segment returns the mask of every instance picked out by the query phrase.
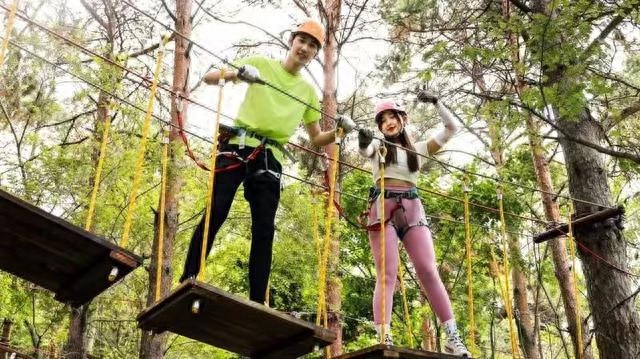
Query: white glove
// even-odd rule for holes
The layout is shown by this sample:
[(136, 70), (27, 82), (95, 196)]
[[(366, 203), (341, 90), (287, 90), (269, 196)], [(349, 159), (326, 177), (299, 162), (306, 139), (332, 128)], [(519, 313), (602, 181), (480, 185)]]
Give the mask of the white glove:
[(346, 133), (352, 130), (356, 127), (355, 123), (349, 116), (340, 114), (336, 118), (336, 126), (343, 129), (345, 133)]
[(260, 84), (264, 84), (264, 81), (260, 78), (260, 74), (258, 69), (253, 66), (249, 65), (244, 65), (237, 71), (237, 78), (241, 80), (250, 84), (256, 83)]

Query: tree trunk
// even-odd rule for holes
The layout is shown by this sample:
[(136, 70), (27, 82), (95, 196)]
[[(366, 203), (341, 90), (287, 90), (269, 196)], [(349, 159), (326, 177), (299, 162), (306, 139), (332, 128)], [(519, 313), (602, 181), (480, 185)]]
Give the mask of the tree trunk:
[[(601, 359), (637, 358), (640, 354), (640, 317), (634, 305), (631, 276), (622, 272), (627, 269), (626, 242), (620, 229), (613, 223), (603, 223), (594, 225), (575, 234), (576, 241), (590, 251), (598, 254), (599, 258), (578, 245), (578, 251), (583, 265), (589, 301), (593, 317), (593, 325)], [(560, 143), (563, 150), (569, 181), (570, 194), (574, 198), (612, 207), (612, 198), (608, 181), (606, 164), (603, 155), (595, 150), (569, 140), (561, 136)], [(583, 140), (598, 144), (605, 143), (603, 131), (585, 108), (578, 120), (560, 119), (557, 124), (562, 131)], [(574, 207), (579, 217), (599, 210), (599, 206), (574, 200)]]
[(0, 357), (1, 359), (5, 359), (8, 352), (3, 349), (3, 345), (8, 347), (10, 342), (12, 326), (13, 322), (6, 318), (3, 321), (2, 325), (2, 329), (0, 335)]
[[(340, 12), (341, 0), (327, 0), (324, 5), (319, 1), (318, 6), (324, 17), (326, 29), (325, 42), (322, 47), (324, 59), (323, 63), (324, 81), (324, 87), (322, 97), (322, 109), (325, 114), (322, 119), (322, 127), (325, 131), (336, 127), (332, 118), (338, 114), (338, 105), (336, 85), (336, 74), (335, 70), (338, 63), (338, 48), (335, 35), (340, 24)], [(329, 329), (336, 333), (336, 339), (330, 347), (331, 356), (337, 356), (342, 354), (342, 316), (340, 312), (342, 308), (342, 283), (340, 279), (338, 266), (340, 254), (340, 238), (337, 234), (332, 237), (329, 247), (329, 260), (327, 264), (327, 285), (326, 292), (328, 325)], [(325, 152), (329, 154), (329, 157), (340, 156), (340, 150), (338, 146), (332, 144), (325, 146)], [(340, 181), (340, 175), (337, 176), (336, 185), (335, 202), (341, 202), (338, 191), (341, 186)], [(333, 162), (330, 162), (328, 172), (333, 171)], [(338, 214), (334, 212), (334, 218), (338, 218)]]
[[(528, 293), (527, 289), (528, 285), (528, 280), (519, 263), (514, 261), (512, 274), (514, 301), (514, 306), (515, 310), (514, 315), (519, 328), (519, 336), (521, 340), (521, 345), (524, 350), (526, 359), (536, 359), (540, 358), (540, 353), (538, 349), (538, 340), (535, 320), (529, 308)], [(518, 259), (522, 259), (522, 254), (520, 250), (520, 242), (516, 239), (511, 239), (510, 246), (511, 258)]]
[[(571, 265), (568, 260), (565, 239), (561, 237), (549, 242), (552, 254), (556, 277), (559, 285), (569, 331), (572, 339), (575, 358), (589, 359), (593, 357), (591, 346), (587, 346), (589, 334), (587, 323), (580, 318), (583, 348), (582, 356), (578, 354), (579, 348), (576, 326), (578, 313), (577, 308), (577, 294), (574, 290), (574, 279), (571, 273)], [(561, 223), (558, 205), (553, 196), (554, 191), (551, 176), (539, 133), (539, 129), (532, 117), (528, 115), (527, 122), (528, 135), (538, 187), (541, 191), (542, 201), (546, 220), (552, 223)]]
[[(528, 280), (522, 269), (520, 264), (524, 262), (520, 248), (519, 238), (515, 238), (507, 234), (508, 238), (508, 248), (503, 249), (508, 251), (511, 264), (511, 280), (513, 284), (514, 307), (518, 314), (513, 316), (518, 326), (518, 329), (521, 334), (519, 337), (527, 358), (535, 359), (540, 358), (540, 354), (537, 343), (537, 331), (535, 327), (536, 323), (529, 309), (528, 292)], [(504, 147), (502, 143), (503, 138), (500, 125), (494, 121), (489, 121), (490, 152), (494, 161), (499, 177), (504, 163), (504, 157), (503, 155)], [(472, 76), (477, 86), (484, 92), (488, 92), (485, 81), (479, 70), (479, 64), (474, 64)], [(511, 298), (505, 298), (507, 301)], [(505, 275), (505, 279), (509, 278)]]
[[(635, 295), (633, 294), (631, 276), (624, 273), (627, 269), (626, 242), (621, 231), (614, 222), (599, 223), (574, 234), (585, 277), (589, 303), (593, 319), (593, 330), (601, 359), (612, 359), (637, 358), (640, 354), (640, 316), (634, 306)], [(586, 99), (582, 98), (584, 106), (580, 114), (569, 118), (554, 116), (559, 132), (559, 142), (563, 150), (569, 183), (569, 190), (572, 197), (576, 214), (582, 216), (595, 212), (602, 206), (613, 206), (604, 155), (591, 148), (579, 144), (566, 138), (563, 133), (570, 134), (575, 138), (597, 144), (606, 144), (605, 134), (599, 123), (590, 114)], [(564, 96), (563, 90), (577, 80), (574, 74), (566, 74), (567, 67), (559, 57), (556, 63), (544, 63), (542, 67), (545, 87), (555, 88), (558, 92), (558, 96)], [(535, 0), (532, 8), (541, 15), (552, 19), (552, 12), (556, 11), (547, 0)], [(556, 38), (546, 38), (547, 47), (562, 46), (564, 42), (561, 34)], [(537, 56), (536, 52), (545, 48), (532, 47), (532, 56)], [(630, 12), (632, 7), (622, 10)], [(580, 58), (583, 62), (589, 58)]]
[(85, 335), (87, 327), (89, 304), (86, 304), (77, 308), (71, 308), (70, 319), (67, 341), (64, 348), (65, 358), (74, 359), (84, 359), (86, 355), (85, 342)]
[[(170, 129), (169, 138), (169, 159), (165, 198), (164, 244), (160, 286), (160, 298), (170, 292), (173, 273), (172, 267), (174, 250), (173, 249), (179, 222), (179, 203), (178, 198), (183, 183), (181, 174), (179, 170), (183, 157), (184, 151), (179, 133), (177, 129), (179, 116), (183, 116), (183, 120), (186, 124), (187, 100), (177, 105), (175, 96), (172, 96), (171, 111), (171, 121), (174, 126)], [(173, 90), (180, 93), (182, 97), (189, 98), (188, 74), (190, 65), (189, 48), (190, 43), (181, 36), (176, 36), (175, 41), (173, 84)], [(151, 332), (143, 331), (141, 338), (140, 353), (140, 359), (160, 359), (164, 357), (168, 334), (155, 334)], [(191, 16), (192, 10), (192, 0), (176, 0), (175, 30), (188, 38), (192, 30)], [(155, 284), (157, 280), (158, 254), (158, 240), (154, 244), (149, 276), (150, 283), (147, 304), (151, 306), (155, 301)], [(158, 211), (158, 216), (164, 215)], [(156, 225), (156, 240), (158, 230)]]
[[(335, 117), (337, 113), (336, 69), (338, 58), (338, 48), (335, 36), (340, 24), (340, 18), (341, 0), (327, 0), (324, 6), (324, 11), (319, 11), (325, 16), (326, 36), (323, 52), (324, 58), (323, 64), (324, 82), (322, 108), (325, 113), (322, 120), (322, 128), (326, 130), (336, 127), (334, 121), (328, 116)], [(337, 339), (329, 348), (332, 356), (342, 355), (342, 331), (341, 298), (342, 285), (339, 275), (339, 237), (337, 233), (331, 240), (328, 260), (326, 294), (327, 302), (328, 328), (336, 333)], [(338, 146), (332, 144), (325, 147), (325, 152), (332, 158), (340, 154)], [(339, 174), (335, 184), (336, 189), (342, 188)], [(340, 203), (339, 193), (335, 192), (335, 202)], [(328, 171), (332, 172), (334, 163), (331, 162)], [(323, 7), (322, 3), (318, 1), (318, 6)], [(333, 217), (337, 218), (336, 212)]]

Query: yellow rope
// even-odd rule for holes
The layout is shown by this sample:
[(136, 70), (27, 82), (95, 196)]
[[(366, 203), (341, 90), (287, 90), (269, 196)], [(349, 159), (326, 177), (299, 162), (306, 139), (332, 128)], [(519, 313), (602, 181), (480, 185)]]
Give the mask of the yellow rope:
[(153, 80), (150, 92), (150, 96), (146, 110), (146, 114), (142, 130), (142, 138), (138, 150), (138, 154), (136, 164), (134, 170), (134, 176), (130, 195), (127, 207), (127, 212), (120, 244), (123, 248), (127, 247), (133, 219), (133, 215), (136, 202), (137, 193), (142, 175), (142, 171), (151, 124), (156, 92), (157, 92), (158, 82), (162, 66), (162, 61), (164, 57), (164, 47), (171, 37), (165, 36), (160, 43), (158, 56), (156, 61)]
[(160, 290), (162, 275), (164, 240), (165, 209), (167, 177), (168, 158), (169, 148), (169, 135), (166, 129), (163, 134), (162, 166), (161, 175), (160, 201), (159, 208), (159, 221), (158, 238), (157, 261), (156, 275), (155, 292), (155, 301), (160, 300)]
[(320, 268), (322, 263), (321, 260), (322, 246), (320, 238), (319, 230), (318, 209), (317, 207), (318, 205), (316, 196), (314, 196), (314, 200), (312, 208), (312, 213), (313, 235), (314, 241), (316, 248), (316, 256), (318, 260), (318, 268)]
[(208, 244), (208, 236), (210, 221), (212, 214), (212, 205), (215, 193), (214, 192), (216, 162), (218, 151), (218, 135), (220, 123), (220, 116), (222, 108), (223, 94), (223, 90), (225, 83), (225, 69), (220, 69), (220, 79), (218, 83), (219, 87), (217, 110), (212, 140), (213, 146), (210, 161), (208, 181), (208, 194), (207, 198), (203, 236), (200, 260), (200, 265), (197, 277), (198, 280), (202, 281), (205, 266), (206, 252)]
[(100, 147), (100, 152), (96, 168), (96, 172), (94, 178), (94, 182), (86, 218), (85, 223), (85, 230), (90, 231), (91, 229), (95, 208), (97, 198), (97, 194), (99, 189), (104, 163), (104, 159), (106, 156), (106, 150), (111, 124), (111, 116), (107, 115), (104, 123), (104, 127)]
[(11, 6), (10, 10), (6, 24), (5, 33), (0, 51), (0, 67), (3, 65), (6, 52), (7, 52), (9, 41), (14, 25), (17, 11), (19, 3), (19, 0), (14, 0)]
[(468, 340), (472, 354), (476, 352), (475, 343), (475, 333), (476, 331), (474, 315), (474, 299), (473, 292), (472, 269), (472, 249), (470, 225), (469, 195), (468, 178), (465, 178), (464, 186), (463, 190), (464, 194), (464, 212), (465, 232), (467, 259), (467, 275), (468, 297), (468, 313), (470, 325)]
[(399, 262), (398, 269), (399, 284), (400, 286), (403, 304), (404, 318), (405, 318), (407, 339), (410, 346), (412, 349), (414, 346), (412, 324), (411, 316), (410, 318), (406, 292), (406, 288), (404, 282), (404, 274), (401, 261)]
[(504, 277), (505, 285), (504, 289), (505, 291), (505, 305), (507, 312), (509, 323), (510, 340), (511, 344), (513, 358), (517, 358), (518, 354), (517, 339), (513, 325), (513, 316), (510, 292), (509, 277), (510, 272), (509, 261), (509, 244), (507, 239), (505, 218), (504, 216), (503, 195), (502, 188), (498, 188), (498, 193), (499, 209), (501, 226), (501, 231), (503, 242), (503, 262), (505, 269), (505, 279)]
[(578, 354), (578, 359), (582, 359), (583, 355), (582, 329), (581, 324), (581, 314), (578, 295), (576, 265), (576, 254), (574, 242), (573, 227), (572, 220), (571, 216), (574, 211), (573, 207), (573, 203), (569, 200), (569, 209), (570, 209), (568, 225), (569, 248), (572, 259), (573, 291), (575, 295), (576, 311), (576, 332), (578, 348), (577, 352)]
[[(322, 242), (320, 238), (319, 222), (318, 215), (319, 217), (318, 210), (318, 205), (317, 198), (318, 197), (314, 196), (314, 202), (312, 208), (313, 212), (313, 216), (312, 220), (313, 224), (313, 233), (316, 252), (318, 271), (321, 271), (322, 265)], [(319, 288), (320, 291), (320, 285)]]
[(385, 165), (384, 161), (386, 156), (387, 150), (385, 146), (381, 144), (379, 151), (380, 161), (379, 165), (380, 181), (380, 194), (378, 198), (379, 207), (380, 229), (380, 244), (381, 252), (380, 256), (381, 276), (381, 316), (382, 320), (380, 332), (380, 343), (384, 344), (386, 328), (386, 260), (386, 243), (385, 229), (386, 225), (385, 204)]
[[(321, 318), (325, 304), (326, 306), (326, 275), (328, 260), (331, 231), (334, 212), (335, 185), (337, 175), (339, 150), (338, 146), (336, 145), (331, 160), (333, 163), (329, 178), (329, 192), (326, 210), (325, 225), (325, 235), (323, 245), (323, 249), (321, 265), (319, 276), (319, 296), (317, 310), (316, 325), (320, 325)], [(343, 135), (343, 129), (339, 127), (336, 130), (336, 143)]]

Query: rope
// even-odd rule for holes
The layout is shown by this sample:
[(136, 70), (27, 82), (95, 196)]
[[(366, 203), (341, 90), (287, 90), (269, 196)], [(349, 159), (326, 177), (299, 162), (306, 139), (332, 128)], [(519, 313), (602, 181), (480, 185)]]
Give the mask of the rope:
[(578, 295), (576, 265), (576, 255), (575, 246), (573, 242), (574, 240), (572, 220), (571, 216), (574, 211), (573, 204), (570, 200), (569, 205), (569, 216), (568, 225), (569, 249), (572, 260), (573, 291), (575, 296), (576, 310), (576, 325), (577, 347), (578, 345), (577, 352), (578, 359), (582, 359), (583, 355), (582, 326), (581, 325), (581, 314)]
[[(13, 46), (37, 58), (51, 66), (76, 78), (94, 88), (107, 94), (114, 99), (122, 103), (142, 112), (146, 112), (146, 110), (128, 100), (118, 96), (112, 92), (68, 70), (57, 64), (50, 61), (10, 40), (9, 43)], [(286, 173), (282, 174), (301, 182), (326, 190), (329, 188)], [(174, 129), (179, 129), (178, 126), (154, 114), (151, 116), (159, 122)], [(448, 218), (429, 215), (433, 218), (453, 223), (464, 224), (464, 222)], [(339, 163), (366, 173), (372, 173), (364, 169), (347, 163), (343, 161), (337, 161)], [(336, 190), (336, 192), (346, 196), (366, 202), (367, 200), (361, 197), (357, 197), (352, 194)], [(210, 140), (188, 130), (183, 131), (206, 142), (211, 143)], [(312, 150), (293, 143), (288, 144), (312, 153), (317, 153)], [(531, 237), (533, 236), (524, 233), (508, 231), (508, 233), (520, 236)], [(445, 197), (447, 196), (437, 192), (430, 192), (428, 189), (418, 188), (419, 190)], [(475, 206), (481, 208), (488, 208), (484, 206), (470, 202), (470, 206)], [(189, 102), (200, 106), (204, 106), (192, 100), (184, 98)], [(597, 255), (585, 247), (584, 250), (597, 257)], [(629, 275), (634, 275), (618, 268), (613, 267)], [(230, 118), (229, 116), (221, 113), (221, 117)], [(473, 223), (474, 226), (482, 227), (484, 226)], [(459, 199), (451, 197), (454, 201)], [(214, 110), (210, 109), (214, 113), (218, 113)], [(160, 84), (159, 88), (164, 89)], [(580, 241), (577, 245), (581, 246)], [(604, 260), (600, 256), (599, 259)], [(208, 109), (208, 107), (202, 107)]]
[[(20, 14), (17, 14), (18, 17), (71, 44), (120, 68), (127, 72), (139, 77), (147, 81), (146, 77), (142, 76), (127, 68), (115, 63), (109, 59), (103, 57), (80, 45)], [(118, 97), (101, 87), (96, 85), (60, 66), (47, 60), (40, 56), (8, 39), (5, 36), (4, 40), (16, 47), (71, 75), (94, 87), (111, 95), (118, 100), (140, 110), (139, 107), (127, 100)], [(459, 170), (465, 173), (490, 179), (517, 187), (545, 193), (549, 193), (559, 197), (568, 199), (583, 203), (601, 205), (596, 203), (572, 197), (531, 188), (500, 180), (493, 177), (480, 174), (469, 171), (441, 162), (434, 158), (429, 158), (446, 166), (451, 167)], [(633, 274), (610, 263), (601, 256), (584, 245), (580, 242), (576, 241), (578, 247), (592, 255), (592, 256), (618, 271), (631, 276), (637, 277), (638, 275)], [(189, 102), (214, 112), (216, 111), (191, 99), (187, 99)], [(448, 197), (438, 192), (421, 189), (431, 193), (458, 201), (459, 199), (452, 197)], [(176, 126), (154, 115), (152, 117), (175, 128)], [(537, 219), (514, 215), (520, 218), (527, 220), (546, 223)], [(472, 203), (471, 205), (493, 211), (494, 209)], [(159, 87), (175, 95), (175, 92), (170, 89), (160, 86)], [(11, 9), (0, 3), (0, 8), (10, 11)], [(185, 131), (194, 136), (201, 138), (200, 136), (189, 131)], [(232, 118), (228, 115), (220, 114), (226, 118)], [(506, 212), (504, 214), (513, 215), (514, 214)]]
[(160, 43), (158, 56), (156, 60), (154, 75), (152, 82), (148, 104), (142, 130), (142, 138), (139, 145), (137, 160), (134, 169), (134, 176), (130, 195), (127, 207), (127, 213), (120, 245), (125, 249), (127, 246), (133, 219), (133, 214), (136, 202), (138, 189), (142, 175), (142, 171), (151, 124), (151, 120), (156, 93), (164, 56), (164, 48), (170, 37), (165, 36)]
[[(142, 14), (163, 27), (167, 30), (181, 37), (185, 40), (198, 47), (233, 69), (239, 70), (240, 68), (225, 58), (213, 52), (176, 30), (160, 21), (154, 16), (135, 6), (134, 4), (127, 0), (121, 0), (126, 4), (138, 12)], [(325, 117), (336, 122), (337, 118), (303, 100), (296, 96), (283, 90), (271, 83), (262, 79), (263, 84), (270, 88), (319, 113)], [(200, 9), (211, 17), (215, 19), (213, 15), (201, 6)]]
[[(210, 165), (211, 170), (209, 171), (208, 180), (208, 195), (206, 207), (204, 227), (200, 261), (200, 267), (197, 276), (198, 280), (202, 280), (205, 265), (206, 253), (208, 245), (208, 236), (213, 202), (215, 193), (214, 188), (215, 183), (216, 163), (218, 148), (216, 144), (220, 125), (220, 112), (218, 112), (215, 119), (214, 130), (212, 138), (213, 147), (211, 152)], [(224, 69), (222, 69), (220, 79), (218, 83), (219, 88), (218, 99), (218, 110), (222, 109), (223, 91), (225, 82), (224, 75)]]
[(331, 170), (329, 181), (329, 192), (326, 210), (325, 225), (325, 235), (323, 245), (322, 261), (319, 276), (319, 297), (317, 311), (316, 325), (320, 325), (320, 320), (322, 312), (322, 308), (326, 305), (326, 274), (328, 262), (329, 247), (331, 236), (331, 232), (333, 217), (333, 205), (335, 197), (335, 186), (338, 169), (338, 164), (339, 150), (338, 146), (339, 140), (344, 134), (342, 129), (338, 128), (336, 131), (336, 147), (334, 148), (332, 161), (333, 163)]
[(160, 290), (162, 274), (164, 243), (164, 236), (166, 197), (167, 175), (169, 144), (169, 135), (166, 129), (164, 131), (162, 140), (163, 142), (161, 180), (160, 196), (159, 213), (158, 246), (155, 291), (155, 301), (160, 300)]
[(378, 198), (379, 208), (378, 212), (381, 223), (380, 228), (380, 246), (381, 252), (380, 256), (381, 283), (381, 316), (382, 320), (380, 332), (380, 343), (385, 344), (386, 318), (386, 227), (385, 204), (385, 198), (384, 194), (385, 188), (385, 161), (387, 150), (385, 146), (381, 145), (379, 149), (379, 161), (380, 183), (381, 193)]
[[(441, 165), (455, 169), (463, 173), (485, 178), (489, 179), (501, 184), (507, 184), (513, 187), (526, 189), (542, 193), (548, 194), (567, 199), (572, 199), (582, 203), (601, 206), (605, 205), (574, 198), (556, 193), (544, 191), (538, 188), (525, 186), (494, 177), (473, 172), (438, 160), (432, 157), (412, 151), (392, 142), (382, 139), (378, 139), (390, 145), (414, 153), (420, 156), (437, 162)], [(220, 61), (237, 70), (240, 68), (221, 56), (216, 54), (178, 31), (165, 24), (152, 15), (140, 9), (127, 0), (123, 0), (123, 2), (134, 9), (165, 28), (200, 48)], [(298, 102), (306, 106), (335, 121), (335, 116), (331, 116), (320, 109), (309, 104), (297, 97), (283, 90), (268, 82), (263, 80), (265, 85)], [(203, 7), (199, 6), (202, 11), (215, 20), (218, 19)]]
[[(419, 156), (436, 162), (446, 167), (452, 168), (467, 174), (485, 178), (501, 183), (508, 184), (513, 187), (526, 189), (538, 192), (551, 194), (555, 196), (572, 200), (583, 203), (601, 206), (603, 205), (592, 202), (541, 190), (506, 181), (490, 176), (477, 173), (440, 161), (434, 157), (426, 156), (406, 148), (394, 143), (388, 142), (389, 145), (395, 146), (406, 151), (415, 153)], [(79, 44), (51, 30), (20, 14), (17, 14), (21, 19), (79, 48), (88, 53), (124, 70), (124, 71), (147, 81), (147, 78), (127, 68), (122, 66), (103, 56), (94, 52)], [(154, 21), (159, 23), (169, 30), (173, 31), (177, 35), (199, 46), (206, 51), (214, 56), (219, 57), (210, 51), (194, 42), (178, 32), (160, 22), (152, 16), (135, 7), (130, 3), (125, 1), (133, 8), (149, 17)], [(546, 224), (550, 224), (550, 222), (541, 220), (536, 218), (520, 216), (516, 214), (505, 212), (508, 215), (534, 222)], [(422, 189), (421, 190), (461, 202), (463, 201), (457, 198), (445, 195), (439, 192)], [(196, 101), (186, 98), (187, 101), (212, 112), (216, 111)], [(177, 92), (163, 86), (159, 85), (160, 88), (172, 94), (178, 96)], [(497, 212), (497, 209), (487, 207), (471, 203), (471, 205)], [(10, 9), (0, 3), (0, 7), (8, 11)], [(233, 119), (232, 117), (223, 114), (222, 116), (229, 119)], [(226, 60), (222, 59), (223, 62), (228, 63)], [(386, 142), (386, 140), (380, 139), (381, 141)], [(288, 144), (296, 146), (295, 144), (290, 143)], [(198, 137), (196, 134), (189, 133)], [(366, 172), (364, 169), (359, 169)]]
[(9, 10), (9, 14), (7, 19), (5, 31), (5, 35), (2, 43), (2, 47), (0, 49), (0, 67), (3, 65), (5, 56), (8, 48), (9, 41), (15, 22), (16, 15), (19, 3), (19, 0), (14, 0)]
[(470, 324), (470, 328), (468, 337), (468, 341), (470, 344), (470, 348), (472, 353), (476, 352), (475, 335), (476, 329), (474, 315), (474, 299), (473, 292), (472, 269), (472, 248), (470, 224), (469, 195), (468, 178), (465, 177), (465, 181), (463, 185), (464, 199), (464, 214), (465, 236), (467, 264), (467, 275), (468, 297), (468, 313)]
[(413, 332), (412, 325), (412, 321), (409, 313), (407, 297), (406, 292), (406, 288), (404, 282), (404, 274), (402, 266), (402, 263), (399, 263), (398, 268), (398, 274), (403, 304), (403, 309), (406, 327), (406, 333), (410, 347), (414, 348)]
[(93, 189), (90, 198), (89, 206), (85, 222), (85, 230), (90, 231), (94, 215), (96, 202), (97, 198), (97, 194), (100, 186), (101, 178), (107, 149), (106, 149), (110, 131), (111, 125), (111, 116), (107, 115), (105, 120), (104, 125), (100, 147), (100, 152), (96, 168), (96, 172), (94, 178)]
[(505, 302), (509, 323), (510, 340), (513, 358), (517, 358), (519, 353), (518, 348), (516, 335), (513, 326), (513, 313), (510, 295), (510, 285), (509, 276), (510, 272), (509, 259), (509, 244), (507, 239), (506, 226), (503, 208), (503, 197), (502, 188), (499, 186), (497, 195), (499, 204), (501, 226), (500, 224), (502, 240), (503, 238), (503, 262), (505, 269)]

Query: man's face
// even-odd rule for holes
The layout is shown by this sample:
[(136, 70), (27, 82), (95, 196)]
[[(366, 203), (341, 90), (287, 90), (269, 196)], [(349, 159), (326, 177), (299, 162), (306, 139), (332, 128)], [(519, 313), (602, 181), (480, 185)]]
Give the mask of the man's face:
[(308, 64), (316, 55), (319, 49), (317, 42), (313, 37), (304, 33), (296, 34), (292, 40), (291, 46), (291, 50), (288, 56), (297, 63), (304, 65)]

